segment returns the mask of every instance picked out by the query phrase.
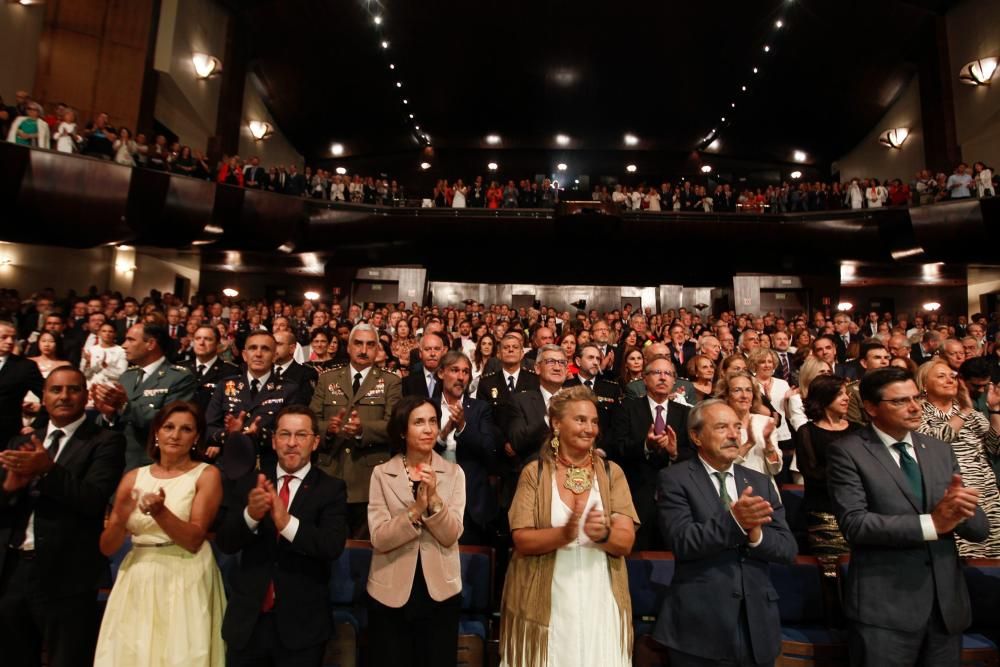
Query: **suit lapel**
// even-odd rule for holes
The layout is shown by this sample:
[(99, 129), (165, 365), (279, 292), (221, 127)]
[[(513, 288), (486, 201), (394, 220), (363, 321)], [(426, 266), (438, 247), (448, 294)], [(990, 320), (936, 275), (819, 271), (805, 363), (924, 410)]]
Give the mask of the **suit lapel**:
[[(83, 446), (92, 435), (95, 427), (85, 420), (77, 429), (69, 440), (62, 446), (60, 455), (58, 455), (58, 464), (64, 467), (68, 467), (87, 451), (87, 447)], [(44, 441), (45, 431), (41, 430), (38, 437)]]
[[(904, 476), (900, 467), (893, 459), (886, 447), (870, 427), (861, 431), (860, 435), (864, 441), (866, 446), (871, 454), (887, 472), (910, 503), (919, 513), (923, 510), (913, 493), (908, 482)], [(916, 434), (914, 434), (914, 443), (916, 444)]]
[(414, 500), (411, 483), (405, 469), (401, 457), (397, 456), (391, 459), (386, 465), (385, 472), (390, 481), (389, 484), (396, 496), (405, 506), (409, 506)]
[(315, 484), (317, 472), (314, 465), (305, 478), (301, 481), (290, 506), (288, 509), (291, 514), (296, 515), (296, 513), (308, 500), (308, 495), (313, 484)]
[(710, 477), (700, 459), (696, 457), (688, 462), (689, 470), (694, 484), (699, 490), (706, 507), (711, 516), (724, 509), (722, 505), (715, 481)]

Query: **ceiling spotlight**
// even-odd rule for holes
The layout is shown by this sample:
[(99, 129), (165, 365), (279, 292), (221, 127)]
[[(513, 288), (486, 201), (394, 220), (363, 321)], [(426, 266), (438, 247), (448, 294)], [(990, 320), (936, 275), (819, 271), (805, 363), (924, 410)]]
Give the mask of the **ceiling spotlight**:
[(394, 70), (395, 69), (395, 65), (392, 63), (391, 62), (389, 66), (390, 70)]
[(722, 117), (721, 118), (721, 122), (726, 122), (726, 117), (724, 116)]
[(557, 144), (564, 146), (570, 144), (570, 136), (563, 134), (557, 134), (555, 138)]
[(706, 165), (701, 166), (701, 172), (705, 174), (707, 174), (711, 173), (713, 169), (711, 165)]
[(383, 20), (381, 16), (377, 15), (373, 17), (373, 21), (375, 25), (379, 25), (381, 24)]
[(752, 70), (753, 74), (758, 74), (759, 70), (757, 67), (754, 67)]
[(272, 131), (271, 125), (263, 121), (255, 120), (248, 121), (248, 127), (251, 134), (255, 140), (262, 140), (268, 138)]
[(574, 179), (574, 184), (578, 184), (577, 185), (580, 183), (579, 179)]
[(765, 53), (769, 53), (770, 51), (770, 46), (768, 45), (764, 45), (763, 50)]
[(221, 72), (221, 63), (218, 58), (207, 54), (195, 52), (192, 56), (192, 61), (196, 74), (199, 79), (207, 79)]
[(339, 143), (333, 143), (331, 147), (331, 153), (336, 156), (341, 156), (344, 152), (344, 146)]
[(493, 171), (497, 171), (499, 165), (495, 162), (489, 162), (487, 166), (488, 170)]
[(742, 92), (746, 92), (747, 90), (747, 88), (744, 84), (741, 88)]
[(731, 108), (735, 108), (736, 106), (735, 102), (732, 102), (731, 104)]
[(402, 102), (405, 105), (409, 104), (408, 103), (408, 99), (404, 98), (403, 97)]
[(428, 162), (423, 162), (419, 165), (422, 170), (427, 170), (431, 168), (431, 164)]
[(414, 114), (410, 113), (409, 116), (410, 119), (413, 119), (414, 118)]
[(632, 134), (624, 134), (624, 141), (625, 145), (630, 146), (634, 146), (638, 145), (639, 141), (638, 137)]
[(315, 291), (306, 291), (303, 296), (310, 301), (314, 301), (319, 299), (320, 297), (319, 293)]
[(234, 298), (239, 295), (239, 291), (233, 288), (227, 287), (222, 290), (223, 295), (230, 298)]
[(347, 172), (346, 168), (342, 167), (337, 167), (335, 171), (336, 171), (337, 174), (341, 175), (345, 175)]
[(415, 125), (414, 128), (419, 131), (420, 130), (420, 126), (419, 125)]
[(800, 179), (802, 175), (801, 171), (796, 170), (790, 173), (790, 177), (795, 180)]
[(930, 312), (936, 311), (941, 308), (941, 304), (937, 302), (930, 302), (923, 304), (923, 309), (927, 311), (932, 311)]
[(382, 42), (381, 40), (381, 48), (386, 49), (389, 47), (389, 43), (387, 40), (383, 40)]
[(396, 87), (399, 88), (401, 88), (403, 84), (399, 81), (396, 82)]
[(795, 150), (793, 154), (793, 158), (795, 162), (803, 163), (807, 161), (808, 157), (806, 153), (800, 150)]
[(558, 164), (557, 165), (557, 170), (560, 171), (566, 171), (568, 166), (564, 163), (560, 163)]
[(783, 21), (779, 19), (775, 22), (775, 26), (777, 29), (781, 29), (784, 25)]
[(707, 150), (716, 151), (716, 152), (720, 149), (721, 145), (720, 141), (716, 138), (707, 146)]
[(910, 133), (908, 128), (896, 128), (885, 131), (879, 138), (880, 143), (890, 148), (901, 149), (902, 145)]
[(994, 57), (988, 57), (975, 60), (968, 63), (960, 70), (959, 76), (959, 80), (963, 83), (976, 86), (983, 85), (989, 85), (998, 67), (998, 58)]
[(496, 134), (490, 134), (485, 137), (486, 143), (490, 145), (498, 145), (501, 141), (501, 137)]
[(838, 303), (837, 308), (838, 312), (845, 312), (849, 311), (853, 309), (853, 303), (845, 301)]

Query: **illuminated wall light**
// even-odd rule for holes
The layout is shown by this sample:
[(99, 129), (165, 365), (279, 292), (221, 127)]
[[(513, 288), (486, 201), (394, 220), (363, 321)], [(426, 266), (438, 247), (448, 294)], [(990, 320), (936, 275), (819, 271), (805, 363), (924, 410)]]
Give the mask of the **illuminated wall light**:
[(637, 166), (634, 164), (630, 164), (626, 166), (626, 171), (629, 173), (635, 173), (637, 170)]
[(928, 302), (923, 305), (923, 309), (931, 312), (939, 310), (941, 306), (941, 304), (937, 302)]
[(347, 173), (347, 169), (344, 167), (336, 167), (335, 172), (339, 175), (344, 175)]
[(763, 50), (765, 53), (769, 53), (770, 51), (771, 50), (769, 45), (764, 45)]
[(239, 296), (239, 291), (231, 287), (227, 287), (222, 290), (223, 295), (230, 298), (234, 298)]
[(759, 70), (757, 67), (754, 67), (752, 70), (753, 74), (758, 74)]
[(568, 167), (565, 163), (560, 163), (558, 164), (557, 165), (557, 170), (560, 171), (566, 171)]
[(802, 172), (797, 170), (790, 173), (791, 178), (796, 180), (801, 178), (802, 176)]
[(331, 153), (335, 156), (339, 156), (343, 154), (345, 149), (341, 143), (333, 143), (331, 147)]
[(126, 260), (118, 260), (115, 265), (117, 270), (122, 273), (133, 272), (137, 270), (136, 266), (130, 262)]
[(396, 69), (395, 68), (395, 65), (392, 63), (389, 64), (389, 69), (392, 70)]
[(563, 146), (570, 144), (570, 136), (563, 134), (557, 134), (555, 138), (557, 144)]
[(784, 25), (783, 21), (779, 19), (775, 22), (775, 26), (777, 29), (781, 29)]
[(306, 291), (303, 295), (307, 300), (311, 301), (315, 301), (320, 298), (320, 294), (316, 291)]
[(803, 163), (807, 161), (808, 157), (806, 153), (800, 150), (795, 150), (793, 154), (793, 158), (795, 162)]
[(255, 140), (262, 140), (268, 138), (272, 132), (272, 128), (271, 125), (263, 121), (255, 120), (248, 121), (248, 129)]
[(428, 162), (423, 162), (421, 163), (420, 164), (420, 168), (425, 171), (431, 168), (432, 165)]
[(487, 166), (488, 170), (493, 171), (497, 171), (499, 165), (495, 162), (489, 162)]
[(837, 304), (837, 310), (840, 312), (846, 312), (852, 310), (854, 306), (851, 302), (844, 301)]
[(721, 146), (720, 140), (716, 137), (707, 147), (707, 149), (713, 151), (718, 151)]
[(963, 84), (978, 86), (985, 85), (989, 85), (998, 67), (998, 58), (994, 57), (988, 57), (975, 60), (968, 63), (960, 70), (959, 79)]
[(625, 145), (630, 146), (634, 146), (638, 145), (639, 141), (638, 137), (632, 134), (624, 134), (624, 141)]
[(387, 40), (383, 40), (382, 42), (381, 40), (381, 47), (382, 49), (386, 49), (389, 47), (389, 43)]
[(910, 133), (908, 128), (895, 128), (885, 131), (879, 138), (879, 142), (887, 147), (895, 149), (901, 149), (903, 144)]
[(221, 63), (218, 58), (207, 54), (195, 52), (192, 56), (192, 60), (197, 77), (201, 79), (207, 79), (221, 72)]
[(701, 166), (701, 172), (705, 174), (707, 174), (711, 173), (713, 169), (711, 165), (706, 165)]
[(383, 21), (382, 17), (378, 15), (377, 15), (373, 17), (373, 21), (375, 25), (381, 25)]
[(487, 144), (492, 145), (497, 145), (501, 143), (501, 137), (495, 134), (491, 134), (486, 136), (485, 140)]

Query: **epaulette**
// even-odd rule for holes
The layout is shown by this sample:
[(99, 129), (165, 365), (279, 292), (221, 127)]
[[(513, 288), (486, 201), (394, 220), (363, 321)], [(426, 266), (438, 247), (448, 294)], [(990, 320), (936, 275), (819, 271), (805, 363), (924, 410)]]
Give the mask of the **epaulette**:
[(486, 373), (481, 376), (484, 379), (489, 377), (496, 376), (498, 373), (495, 371), (491, 371), (493, 372)]
[(347, 362), (345, 362), (333, 367), (319, 372), (319, 378), (326, 374), (339, 370), (347, 366)]
[(186, 367), (175, 364), (171, 366), (174, 370), (178, 370), (182, 371), (191, 372), (190, 369), (186, 368)]
[(143, 367), (141, 367), (137, 365), (131, 365), (126, 368), (127, 371), (134, 370), (139, 370)]
[(533, 368), (523, 368), (523, 366), (521, 370), (533, 375), (538, 375), (537, 371)]

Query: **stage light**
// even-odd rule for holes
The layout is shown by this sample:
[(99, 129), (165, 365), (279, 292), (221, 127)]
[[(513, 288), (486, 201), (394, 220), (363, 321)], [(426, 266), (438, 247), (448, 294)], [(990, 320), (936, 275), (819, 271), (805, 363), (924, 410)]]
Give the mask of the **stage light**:
[(251, 134), (255, 140), (262, 140), (268, 138), (272, 132), (272, 128), (271, 125), (263, 121), (255, 120), (248, 121), (248, 127)]
[(634, 164), (630, 164), (626, 166), (626, 171), (629, 173), (635, 173), (637, 170), (637, 166)]
[(880, 143), (890, 148), (901, 149), (902, 145), (905, 141), (909, 134), (909, 128), (893, 128), (895, 129), (886, 130), (879, 138)]
[(998, 67), (998, 58), (994, 57), (988, 57), (975, 60), (968, 63), (960, 70), (959, 79), (962, 83), (976, 86), (985, 85), (989, 85)]
[(201, 79), (207, 79), (221, 72), (221, 63), (218, 58), (207, 54), (195, 52), (192, 56), (192, 60), (197, 77)]
[(341, 156), (344, 152), (344, 146), (340, 143), (333, 143), (331, 146), (331, 153), (335, 156)]
[(570, 136), (563, 134), (557, 134), (555, 138), (556, 143), (562, 146), (568, 145), (570, 142)]

